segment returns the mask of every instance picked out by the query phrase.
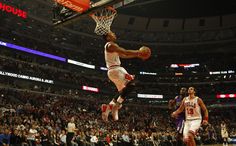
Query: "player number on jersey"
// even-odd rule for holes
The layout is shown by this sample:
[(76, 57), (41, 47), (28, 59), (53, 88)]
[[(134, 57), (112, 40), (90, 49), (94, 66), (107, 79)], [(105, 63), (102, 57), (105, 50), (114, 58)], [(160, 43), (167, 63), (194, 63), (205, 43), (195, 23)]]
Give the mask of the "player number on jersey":
[(187, 108), (187, 114), (192, 115), (194, 114), (194, 110), (191, 108)]

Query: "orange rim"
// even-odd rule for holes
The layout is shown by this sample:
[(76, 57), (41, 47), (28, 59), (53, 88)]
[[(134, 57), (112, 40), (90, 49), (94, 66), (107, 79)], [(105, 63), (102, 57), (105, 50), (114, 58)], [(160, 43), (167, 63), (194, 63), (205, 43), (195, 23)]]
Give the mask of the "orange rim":
[[(98, 18), (99, 19), (105, 19), (110, 17), (112, 16), (96, 16), (95, 14), (96, 12), (92, 13), (88, 15), (93, 18), (94, 17)], [(109, 10), (113, 12), (113, 14), (118, 12), (111, 6), (107, 6), (105, 9)]]
[(106, 6), (106, 9), (110, 10), (116, 13), (117, 12), (112, 6), (108, 6), (107, 8)]

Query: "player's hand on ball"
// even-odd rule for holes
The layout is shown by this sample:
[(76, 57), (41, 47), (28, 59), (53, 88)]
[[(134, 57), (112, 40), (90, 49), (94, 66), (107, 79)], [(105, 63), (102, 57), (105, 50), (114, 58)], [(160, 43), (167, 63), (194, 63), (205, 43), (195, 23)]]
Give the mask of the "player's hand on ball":
[(151, 49), (149, 47), (143, 46), (139, 49), (139, 56), (138, 57), (144, 60), (148, 60), (146, 59), (150, 58), (151, 54)]

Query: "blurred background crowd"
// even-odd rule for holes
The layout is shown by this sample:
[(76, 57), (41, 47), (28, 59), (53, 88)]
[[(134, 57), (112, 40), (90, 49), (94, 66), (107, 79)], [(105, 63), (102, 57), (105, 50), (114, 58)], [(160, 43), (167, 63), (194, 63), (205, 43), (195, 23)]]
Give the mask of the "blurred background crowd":
[[(178, 95), (180, 88), (194, 86), (197, 90), (197, 95), (202, 98), (209, 111), (209, 125), (201, 127), (196, 137), (197, 144), (213, 144), (222, 143), (220, 124), (224, 121), (227, 126), (231, 143), (236, 139), (236, 99), (235, 89), (236, 85), (236, 48), (236, 16), (235, 1), (214, 2), (215, 8), (212, 7), (212, 1), (204, 0), (191, 4), (184, 0), (179, 0), (177, 5), (174, 1), (167, 0), (157, 1), (137, 0), (131, 6), (118, 10), (119, 14), (112, 25), (112, 30), (117, 34), (119, 46), (129, 49), (137, 49), (143, 45), (149, 46), (152, 50), (152, 57), (146, 61), (135, 59), (122, 61), (122, 65), (130, 74), (134, 74), (138, 84), (135, 91), (126, 100), (120, 113), (120, 121), (106, 123), (102, 121), (100, 108), (101, 104), (109, 102), (116, 94), (116, 89), (112, 82), (107, 78), (107, 70), (104, 59), (104, 41), (101, 37), (94, 35), (93, 30), (95, 24), (92, 19), (86, 17), (75, 23), (70, 24), (62, 28), (56, 28), (52, 26), (53, 12), (53, 0), (26, 0), (22, 1), (12, 0), (2, 0), (2, 3), (19, 8), (27, 12), (27, 18), (23, 19), (4, 11), (0, 13), (0, 119), (0, 146), (66, 146), (67, 125), (73, 117), (77, 129), (72, 142), (74, 146), (132, 146), (175, 146), (177, 142), (174, 121), (170, 116), (171, 112), (168, 108), (168, 101)], [(62, 61), (38, 55), (46, 54), (62, 57), (66, 60)], [(155, 95), (162, 98), (137, 98), (138, 94)], [(138, 15), (134, 15), (134, 7), (139, 9)], [(77, 64), (69, 63), (69, 59), (77, 62)], [(153, 5), (155, 10), (149, 13)], [(180, 10), (182, 6), (184, 11), (182, 15)], [(22, 48), (31, 50), (22, 52)], [(88, 69), (85, 64), (93, 67)], [(39, 50), (38, 54), (32, 53)], [(202, 11), (191, 11), (197, 9)], [(191, 9), (186, 10), (187, 6)]]
[[(125, 106), (120, 112), (120, 120), (116, 122), (112, 122), (106, 123), (102, 121), (100, 111), (100, 105), (103, 101), (97, 98), (92, 100), (86, 99), (86, 94), (84, 95), (85, 99), (74, 98), (58, 95), (45, 94), (28, 90), (23, 91), (3, 88), (0, 90), (1, 94), (1, 119), (0, 123), (1, 131), (0, 140), (5, 141), (9, 141), (10, 145), (15, 146), (23, 144), (26, 145), (34, 145), (51, 146), (66, 145), (66, 141), (67, 125), (71, 118), (74, 117), (76, 126), (78, 128), (73, 139), (74, 145), (88, 146), (97, 145), (118, 145), (122, 146), (126, 145), (155, 146), (159, 145), (164, 146), (176, 145), (176, 134), (174, 122), (170, 115), (171, 111), (164, 108), (152, 107), (146, 104), (141, 105), (127, 104)], [(221, 143), (220, 125), (222, 121), (225, 121), (227, 125), (230, 137), (233, 138), (236, 136), (235, 117), (234, 118), (235, 109), (229, 108), (210, 108), (209, 111), (210, 117), (208, 126), (201, 127), (197, 136), (198, 143), (210, 144)]]

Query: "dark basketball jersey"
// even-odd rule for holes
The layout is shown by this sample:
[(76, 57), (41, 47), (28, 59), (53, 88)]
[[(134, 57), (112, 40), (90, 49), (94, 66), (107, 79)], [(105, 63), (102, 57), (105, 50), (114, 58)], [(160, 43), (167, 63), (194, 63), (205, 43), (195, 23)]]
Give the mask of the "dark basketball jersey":
[[(182, 133), (183, 131), (185, 117), (185, 113), (183, 110), (183, 112), (179, 114), (175, 121), (177, 131), (179, 132), (177, 133)], [(179, 108), (182, 102), (182, 99), (184, 99), (178, 96), (175, 97), (176, 105), (176, 110)]]
[[(179, 108), (182, 102), (183, 97), (182, 99), (180, 96), (176, 96), (175, 98), (176, 104), (176, 110)], [(183, 112), (181, 113), (180, 113), (177, 119), (184, 119), (185, 117), (185, 113)]]
[(182, 101), (182, 98), (179, 96), (176, 96), (175, 98), (176, 104), (176, 108), (177, 110), (180, 106)]

